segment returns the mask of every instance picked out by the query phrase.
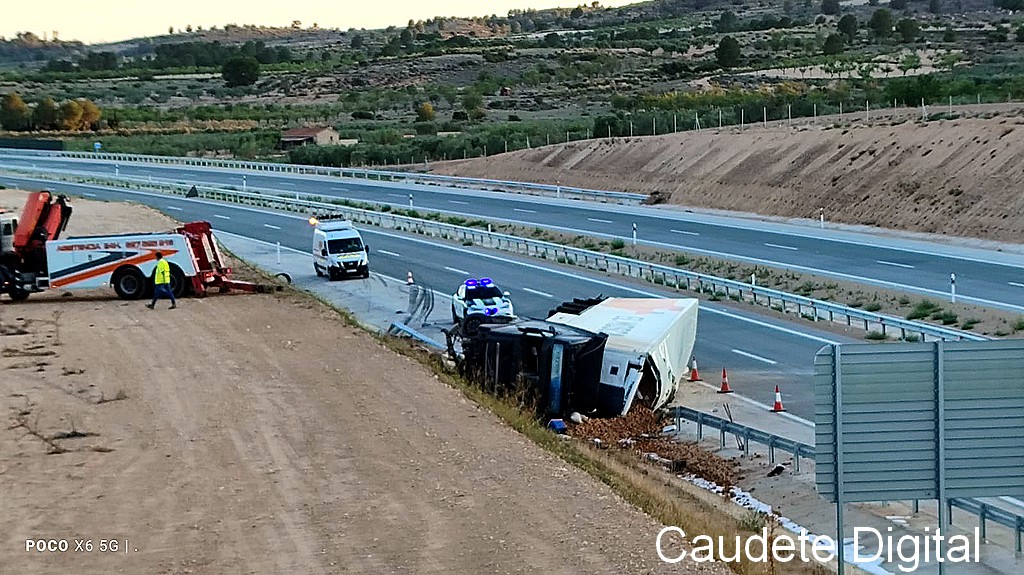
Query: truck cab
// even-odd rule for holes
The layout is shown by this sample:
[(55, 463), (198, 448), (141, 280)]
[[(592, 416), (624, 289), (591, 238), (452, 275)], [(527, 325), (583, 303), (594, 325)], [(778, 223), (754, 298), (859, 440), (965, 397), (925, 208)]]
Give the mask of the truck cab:
[(0, 211), (0, 252), (5, 256), (15, 254), (14, 241), (14, 235), (17, 228), (18, 219), (15, 214)]
[(360, 234), (354, 227), (350, 220), (326, 218), (311, 218), (310, 223), (314, 225), (312, 253), (314, 258), (314, 270), (318, 276), (334, 280), (346, 276), (369, 277), (368, 247), (364, 243)]

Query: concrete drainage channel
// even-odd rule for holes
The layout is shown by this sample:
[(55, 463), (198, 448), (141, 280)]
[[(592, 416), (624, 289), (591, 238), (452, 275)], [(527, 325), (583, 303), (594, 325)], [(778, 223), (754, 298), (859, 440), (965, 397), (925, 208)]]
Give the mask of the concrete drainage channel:
[[(887, 338), (892, 334), (903, 340), (987, 340), (991, 338), (963, 331), (872, 312), (718, 277), (695, 273), (686, 270), (568, 246), (418, 218), (324, 202), (322, 197), (298, 193), (283, 195), (242, 192), (225, 187), (199, 186), (169, 182), (151, 182), (142, 178), (82, 176), (64, 171), (48, 171), (45, 178), (82, 183), (93, 183), (128, 189), (160, 192), (180, 196), (190, 196), (287, 212), (309, 214), (330, 212), (343, 214), (355, 222), (475, 245), (615, 274), (679, 290), (693, 291), (764, 306), (813, 321), (824, 321), (880, 333)], [(38, 171), (7, 169), (10, 174), (34, 174)]]

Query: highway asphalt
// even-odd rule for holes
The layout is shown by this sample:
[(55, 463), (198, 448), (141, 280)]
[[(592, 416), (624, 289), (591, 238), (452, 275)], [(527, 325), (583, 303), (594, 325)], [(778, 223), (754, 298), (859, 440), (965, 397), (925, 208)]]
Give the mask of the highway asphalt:
[(934, 299), (948, 298), (951, 272), (956, 274), (957, 300), (1024, 312), (1024, 255), (846, 231), (818, 230), (813, 227), (777, 224), (644, 207), (608, 205), (587, 202), (429, 186), (390, 184), (336, 178), (177, 166), (119, 164), (116, 168), (112, 163), (5, 154), (0, 157), (0, 166), (51, 166), (57, 169), (131, 176), (150, 176), (192, 182), (231, 185), (241, 188), (244, 174), (247, 186), (406, 205), (412, 192), (414, 206), (497, 220), (564, 229), (569, 232), (630, 238), (633, 223), (637, 223), (640, 242), (703, 254), (812, 273), (921, 293)]
[[(486, 276), (511, 293), (519, 316), (546, 317), (548, 311), (563, 300), (600, 295), (630, 297), (681, 297), (678, 293), (649, 285), (633, 284), (614, 278), (524, 257), (436, 241), (386, 230), (363, 228), (364, 238), (370, 249), (372, 271), (401, 279), (411, 270), (417, 282), (443, 293), (451, 293), (465, 278)], [(730, 385), (738, 393), (765, 404), (772, 404), (774, 385), (781, 385), (788, 412), (807, 419), (813, 419), (812, 364), (814, 353), (831, 342), (852, 343), (863, 341), (814, 329), (810, 324), (779, 321), (743, 308), (703, 302), (701, 308), (695, 352), (703, 379), (718, 386), (722, 367), (728, 368)], [(180, 221), (207, 220), (217, 229), (301, 250), (311, 249), (312, 233), (306, 217), (202, 200), (110, 189), (98, 186), (43, 181), (30, 178), (4, 177), (4, 181), (29, 189), (46, 188), (100, 200), (132, 200), (155, 208)], [(438, 313), (447, 316), (450, 303), (437, 300)]]

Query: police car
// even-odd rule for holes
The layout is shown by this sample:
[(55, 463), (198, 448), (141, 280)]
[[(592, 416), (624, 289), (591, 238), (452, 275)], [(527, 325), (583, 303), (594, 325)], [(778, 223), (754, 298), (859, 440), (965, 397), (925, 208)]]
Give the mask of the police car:
[(510, 321), (515, 318), (512, 301), (508, 298), (509, 292), (500, 290), (488, 277), (480, 279), (468, 279), (460, 285), (453, 296), (451, 309), (453, 322), (457, 324), (464, 323), (498, 323)]

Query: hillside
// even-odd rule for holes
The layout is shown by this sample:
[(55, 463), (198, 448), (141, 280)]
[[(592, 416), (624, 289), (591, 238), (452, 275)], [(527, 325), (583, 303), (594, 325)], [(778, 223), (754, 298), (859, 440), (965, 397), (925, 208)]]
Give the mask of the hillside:
[(533, 149), (485, 158), (439, 164), (433, 172), (465, 176), (556, 183), (571, 186), (658, 194), (658, 202), (786, 217), (817, 218), (819, 207), (824, 207), (830, 220), (889, 228), (1018, 242), (1024, 232), (1024, 197), (1018, 192), (1024, 184), (1024, 118), (1011, 116), (875, 126), (805, 126), (714, 130), (642, 138), (586, 141)]

